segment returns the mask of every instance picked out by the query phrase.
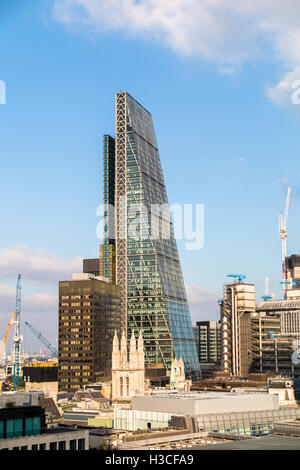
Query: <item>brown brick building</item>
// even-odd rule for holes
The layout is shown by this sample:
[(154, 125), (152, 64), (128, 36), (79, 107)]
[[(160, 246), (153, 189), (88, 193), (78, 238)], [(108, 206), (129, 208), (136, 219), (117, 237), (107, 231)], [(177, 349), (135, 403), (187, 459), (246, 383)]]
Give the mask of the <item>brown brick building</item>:
[(119, 288), (114, 284), (103, 281), (90, 274), (73, 275), (73, 281), (63, 281), (59, 283), (59, 351), (58, 374), (58, 391), (75, 391), (87, 384), (99, 381), (111, 379), (111, 370), (112, 344), (115, 331), (120, 332), (120, 303)]

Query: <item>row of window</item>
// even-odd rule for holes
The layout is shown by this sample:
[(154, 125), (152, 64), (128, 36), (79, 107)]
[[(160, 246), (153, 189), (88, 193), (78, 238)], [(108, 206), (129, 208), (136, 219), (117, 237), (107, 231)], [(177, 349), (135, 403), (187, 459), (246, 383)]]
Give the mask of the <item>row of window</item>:
[[(13, 450), (46, 450), (46, 443), (42, 443), (40, 444), (34, 444), (30, 446), (25, 446), (13, 447), (12, 451)], [(85, 450), (85, 439), (78, 439), (78, 443), (77, 444), (77, 440), (70, 440), (70, 445), (69, 450)], [(50, 442), (49, 449), (50, 450), (66, 450), (66, 441), (61, 441), (57, 442)], [(1, 449), (4, 450), (8, 450), (7, 448), (5, 449)]]

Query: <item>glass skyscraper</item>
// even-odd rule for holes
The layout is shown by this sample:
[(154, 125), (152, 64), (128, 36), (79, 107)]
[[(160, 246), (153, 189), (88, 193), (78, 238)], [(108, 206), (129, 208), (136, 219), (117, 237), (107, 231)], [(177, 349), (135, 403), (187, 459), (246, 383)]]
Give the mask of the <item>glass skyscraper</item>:
[(115, 194), (115, 139), (108, 135), (103, 135), (103, 199), (104, 221), (104, 229), (103, 244), (100, 245), (100, 263), (99, 270), (100, 276), (108, 278), (111, 282), (115, 283), (115, 250), (114, 227), (114, 216)]
[[(142, 329), (144, 341), (146, 363), (159, 364), (170, 370), (173, 357), (182, 358), (185, 364), (186, 377), (196, 379), (201, 375), (191, 320), (168, 203), (167, 195), (153, 126), (151, 114), (126, 92), (116, 94), (115, 176), (114, 186), (116, 255), (116, 283), (121, 287), (121, 306), (124, 330), (129, 333), (132, 329), (137, 330)], [(164, 206), (164, 210), (156, 209)]]

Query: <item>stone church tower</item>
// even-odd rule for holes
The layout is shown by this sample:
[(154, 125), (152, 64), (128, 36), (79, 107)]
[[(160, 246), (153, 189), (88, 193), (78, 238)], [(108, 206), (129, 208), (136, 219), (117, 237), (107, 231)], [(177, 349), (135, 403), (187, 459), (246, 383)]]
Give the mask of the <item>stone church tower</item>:
[(170, 379), (170, 389), (177, 389), (178, 391), (185, 392), (190, 391), (192, 381), (190, 380), (186, 380), (185, 378), (184, 363), (181, 357), (178, 361), (176, 357), (175, 357), (172, 362), (171, 368)]
[(132, 397), (138, 395), (143, 395), (145, 390), (145, 376), (144, 353), (144, 344), (141, 331), (140, 332), (137, 342), (133, 330), (131, 336), (129, 348), (129, 357), (128, 359), (127, 347), (127, 343), (124, 331), (123, 331), (120, 344), (116, 331), (113, 342), (112, 361), (112, 401), (116, 403), (129, 403)]

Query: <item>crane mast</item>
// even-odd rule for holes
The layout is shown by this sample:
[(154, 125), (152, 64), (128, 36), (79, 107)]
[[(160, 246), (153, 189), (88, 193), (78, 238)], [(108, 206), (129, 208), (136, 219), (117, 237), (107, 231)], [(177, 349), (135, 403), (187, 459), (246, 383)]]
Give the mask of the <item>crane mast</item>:
[(13, 348), (13, 390), (16, 391), (19, 389), (20, 361), (20, 350), (22, 339), (20, 332), (20, 324), (21, 302), (21, 274), (19, 274), (18, 277), (16, 291), (16, 309), (14, 319), (13, 321), (14, 325)]
[(286, 203), (284, 215), (283, 217), (281, 213), (279, 216), (279, 233), (282, 243), (282, 282), (284, 299), (286, 297), (287, 285), (288, 284), (287, 277), (286, 261), (287, 251), (287, 243), (286, 243), (288, 235), (287, 230), (288, 210), (289, 212), (290, 201), (291, 187), (289, 187), (287, 193)]
[(8, 339), (11, 328), (12, 327), (14, 318), (16, 314), (16, 312), (13, 312), (13, 313), (6, 328), (4, 337), (2, 343), (0, 347), (0, 360)]

